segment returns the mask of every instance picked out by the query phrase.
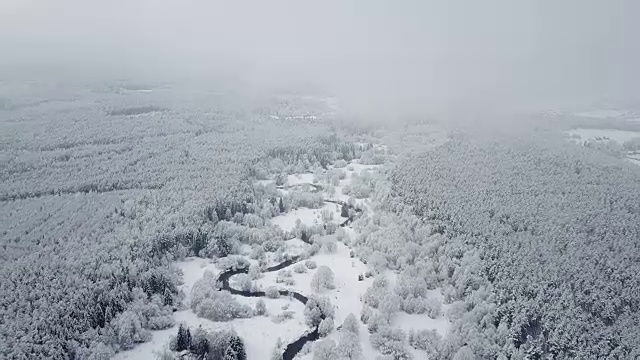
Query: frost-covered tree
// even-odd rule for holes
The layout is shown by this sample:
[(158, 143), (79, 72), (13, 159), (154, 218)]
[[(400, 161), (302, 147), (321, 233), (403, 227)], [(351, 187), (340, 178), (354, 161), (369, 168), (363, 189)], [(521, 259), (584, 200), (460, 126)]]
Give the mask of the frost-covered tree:
[(314, 292), (320, 292), (326, 289), (335, 289), (334, 280), (334, 274), (332, 270), (327, 266), (323, 265), (318, 268), (314, 274), (311, 281), (311, 287)]
[(441, 350), (442, 342), (442, 337), (434, 330), (424, 330), (414, 331), (412, 330), (408, 336), (408, 340), (410, 345), (415, 348), (424, 351), (429, 358), (435, 358), (439, 356)]
[(328, 297), (324, 296), (311, 295), (305, 305), (304, 313), (306, 322), (309, 327), (314, 328), (318, 326), (323, 319), (334, 316), (334, 308), (330, 301)]
[(293, 269), (295, 273), (305, 273), (307, 272), (307, 268), (303, 263), (299, 263), (295, 265)]
[(253, 282), (251, 278), (248, 274), (239, 274), (235, 276), (235, 281), (238, 288), (239, 289), (243, 291), (251, 291), (253, 287)]
[(342, 326), (341, 327), (341, 331), (345, 331), (350, 332), (357, 334), (359, 333), (360, 324), (359, 323), (356, 317), (353, 313), (349, 313), (343, 322)]
[(256, 315), (263, 316), (261, 315), (266, 315), (267, 311), (266, 305), (263, 299), (258, 299), (255, 306), (255, 311)]
[(131, 311), (125, 311), (114, 319), (114, 328), (118, 344), (120, 348), (125, 350), (133, 348), (134, 344), (147, 341), (152, 337), (149, 331), (143, 328), (139, 316), (135, 313)]
[(314, 344), (313, 349), (313, 360), (334, 360), (338, 355), (338, 350), (335, 341), (331, 339), (325, 339), (318, 341)]
[(318, 327), (318, 331), (321, 337), (325, 337), (333, 331), (334, 326), (334, 322), (332, 317), (327, 317), (321, 321)]
[(453, 360), (474, 360), (477, 358), (476, 357), (473, 352), (470, 348), (469, 346), (463, 346), (457, 351), (453, 357)]
[(334, 214), (332, 210), (328, 209), (323, 209), (321, 212), (321, 218), (324, 224), (328, 223), (333, 220)]
[(233, 354), (235, 354), (235, 360), (245, 360), (247, 359), (246, 355), (245, 346), (243, 341), (239, 336), (235, 335), (231, 336), (231, 337), (229, 341), (228, 349), (231, 349)]
[(265, 293), (268, 298), (274, 298), (272, 299), (279, 298), (280, 294), (278, 288), (275, 286), (269, 286), (265, 291)]
[(358, 334), (353, 332), (348, 331), (342, 328), (339, 335), (338, 350), (340, 355), (345, 358), (351, 360), (358, 360), (363, 359), (362, 348)]
[(278, 337), (274, 348), (272, 351), (271, 355), (270, 360), (282, 360), (283, 357), (284, 345), (280, 337)]
[(396, 295), (392, 293), (386, 293), (380, 301), (378, 308), (383, 316), (390, 320), (396, 312), (400, 310), (401, 298)]

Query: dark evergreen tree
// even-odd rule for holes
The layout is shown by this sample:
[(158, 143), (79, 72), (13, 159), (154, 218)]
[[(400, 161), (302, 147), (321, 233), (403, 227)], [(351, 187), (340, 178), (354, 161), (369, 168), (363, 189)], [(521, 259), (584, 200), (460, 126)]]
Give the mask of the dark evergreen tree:
[(285, 212), (285, 208), (282, 200), (282, 196), (279, 201), (279, 209), (280, 213), (284, 213)]
[(215, 250), (217, 256), (219, 257), (223, 257), (228, 256), (231, 250), (231, 247), (226, 237), (222, 236), (215, 239), (216, 243)]
[(206, 332), (196, 330), (193, 337), (190, 352), (195, 355), (200, 359), (206, 359), (208, 355), (210, 350), (209, 343)]
[(238, 357), (236, 352), (235, 352), (231, 346), (228, 346), (225, 352), (224, 359), (222, 360), (238, 360)]
[(343, 204), (341, 208), (341, 217), (349, 218), (349, 210), (347, 205), (345, 204)]
[(233, 350), (236, 355), (236, 359), (239, 360), (246, 360), (246, 354), (245, 347), (243, 341), (239, 336), (235, 335), (236, 336), (232, 336), (229, 342), (229, 347)]
[(193, 235), (192, 236), (192, 241), (191, 250), (193, 251), (194, 255), (198, 256), (200, 251), (206, 247), (207, 243), (207, 237), (206, 233), (199, 231)]
[(173, 295), (169, 289), (170, 288), (165, 288), (164, 295), (164, 300), (163, 298), (164, 305), (167, 305), (172, 306), (173, 304)]
[(191, 336), (189, 328), (185, 327), (182, 323), (179, 327), (177, 336), (176, 341), (176, 351), (190, 350), (191, 346)]

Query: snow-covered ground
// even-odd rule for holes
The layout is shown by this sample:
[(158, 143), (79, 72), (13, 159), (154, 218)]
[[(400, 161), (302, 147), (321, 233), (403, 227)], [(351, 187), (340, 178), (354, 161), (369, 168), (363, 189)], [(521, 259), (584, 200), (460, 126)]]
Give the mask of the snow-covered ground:
[[(570, 141), (581, 143), (588, 140), (603, 141), (613, 141), (621, 145), (630, 140), (640, 138), (640, 132), (636, 131), (621, 130), (615, 129), (599, 129), (578, 128), (566, 131)], [(627, 160), (636, 165), (640, 165), (640, 156), (636, 153), (631, 151), (627, 151)]]
[[(286, 343), (296, 339), (305, 331), (307, 327), (304, 322), (303, 312), (304, 306), (297, 301), (286, 298), (279, 299), (264, 299), (269, 316), (258, 316), (246, 319), (237, 319), (227, 322), (214, 322), (196, 315), (190, 310), (184, 310), (174, 313), (176, 325), (168, 329), (152, 332), (153, 337), (151, 341), (137, 345), (134, 349), (118, 353), (113, 359), (118, 360), (132, 359), (139, 360), (156, 360), (156, 352), (167, 346), (172, 336), (176, 336), (179, 324), (184, 323), (191, 328), (197, 328), (201, 326), (206, 329), (215, 330), (234, 329), (244, 341), (248, 359), (268, 359), (279, 336)], [(294, 318), (278, 324), (272, 320), (271, 315), (276, 315), (282, 312), (282, 307), (289, 304), (289, 309), (294, 311)], [(250, 303), (246, 298), (238, 296), (236, 298), (244, 303)]]
[(308, 183), (313, 183), (313, 179), (314, 175), (310, 173), (305, 173), (301, 174), (297, 174), (289, 175), (287, 180), (289, 186), (294, 186), (303, 184)]
[(189, 298), (193, 285), (200, 279), (201, 279), (205, 271), (208, 270), (212, 272), (216, 275), (221, 271), (216, 268), (214, 263), (209, 259), (194, 257), (190, 257), (182, 261), (174, 263), (175, 267), (181, 270), (183, 277), (183, 284), (179, 286), (179, 290), (181, 290), (185, 293), (186, 297), (184, 302), (187, 307), (189, 303)]
[(325, 203), (323, 207), (319, 209), (300, 208), (296, 210), (293, 210), (285, 214), (272, 218), (271, 223), (278, 226), (284, 231), (290, 231), (295, 227), (297, 219), (300, 219), (302, 223), (307, 225), (322, 224), (321, 212), (325, 209), (334, 213), (332, 222), (339, 223), (347, 218), (339, 217), (340, 213), (340, 210), (338, 205), (331, 203)]
[(605, 140), (611, 140), (622, 144), (627, 141), (636, 138), (640, 137), (640, 132), (612, 129), (598, 129), (579, 128), (566, 131), (566, 132), (571, 138), (583, 141), (590, 139)]
[[(335, 289), (329, 290), (323, 290), (318, 294), (329, 296), (336, 307), (336, 313), (335, 320), (336, 324), (341, 324), (345, 317), (350, 313), (359, 316), (362, 307), (361, 296), (372, 283), (373, 278), (366, 278), (362, 281), (358, 281), (358, 275), (365, 273), (368, 267), (357, 259), (350, 257), (350, 249), (343, 244), (338, 242), (336, 253), (320, 253), (310, 258), (316, 263), (318, 267), (325, 265), (332, 269), (335, 275)], [(275, 285), (281, 288), (294, 290), (306, 294), (313, 294), (310, 283), (313, 276), (317, 270), (317, 269), (307, 269), (307, 273), (297, 273), (292, 270), (292, 278), (296, 281), (294, 285), (288, 286), (276, 283), (277, 272), (264, 273), (264, 277), (256, 281), (259, 287), (265, 290), (268, 286)]]
[[(325, 265), (332, 269), (335, 275), (335, 288), (330, 290), (326, 289), (317, 294), (329, 297), (335, 308), (334, 323), (336, 327), (342, 324), (347, 315), (352, 313), (359, 319), (363, 304), (361, 297), (373, 282), (373, 278), (365, 278), (360, 282), (357, 275), (366, 273), (367, 266), (357, 259), (350, 257), (350, 249), (338, 241), (336, 253), (321, 253), (311, 257), (318, 267)], [(275, 285), (281, 288), (294, 290), (306, 294), (315, 294), (311, 288), (311, 280), (318, 268), (308, 269), (306, 273), (297, 273), (292, 270), (292, 278), (296, 281), (294, 285), (288, 286), (276, 283), (277, 272), (266, 273), (264, 277), (256, 281), (259, 287), (264, 288)], [(365, 359), (373, 359), (378, 354), (370, 345), (367, 326), (361, 323), (360, 336)], [(338, 341), (338, 333), (335, 331), (327, 337)], [(312, 353), (301, 357), (301, 359), (312, 359)]]
[(628, 110), (604, 109), (592, 109), (592, 110), (575, 113), (573, 115), (584, 117), (604, 119), (605, 118), (614, 118), (623, 117), (632, 114), (632, 111)]

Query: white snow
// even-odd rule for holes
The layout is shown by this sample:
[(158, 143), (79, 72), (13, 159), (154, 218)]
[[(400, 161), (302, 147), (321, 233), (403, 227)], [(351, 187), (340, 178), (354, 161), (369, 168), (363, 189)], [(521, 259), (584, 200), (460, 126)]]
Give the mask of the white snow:
[(257, 180), (256, 183), (258, 184), (262, 184), (260, 185), (266, 186), (270, 184), (275, 183), (275, 180)]
[(628, 110), (604, 109), (595, 109), (591, 110), (577, 113), (575, 113), (576, 116), (602, 119), (605, 118), (610, 118), (621, 117), (629, 114), (631, 112)]
[[(350, 312), (359, 317), (362, 307), (362, 302), (359, 298), (373, 282), (373, 278), (366, 278), (362, 281), (358, 281), (358, 275), (366, 272), (367, 266), (355, 258), (350, 257), (350, 249), (338, 241), (336, 253), (321, 253), (309, 258), (315, 261), (318, 267), (325, 265), (332, 269), (335, 275), (335, 289), (329, 290), (324, 290), (318, 294), (328, 296), (336, 307), (336, 313), (334, 319), (336, 324), (340, 324)], [(288, 286), (276, 283), (277, 272), (265, 273), (263, 278), (257, 280), (257, 284), (263, 288), (273, 285), (283, 288), (294, 290), (306, 294), (314, 294), (310, 285), (313, 274), (318, 270), (317, 269), (310, 269), (305, 273), (300, 274), (292, 271), (292, 276), (296, 283), (292, 286)]]
[(403, 329), (406, 333), (412, 330), (436, 330), (440, 335), (444, 337), (450, 328), (451, 324), (444, 314), (446, 314), (446, 305), (443, 303), (443, 310), (441, 315), (435, 319), (431, 319), (427, 314), (408, 314), (404, 312), (398, 312), (392, 321), (392, 326)]
[[(356, 258), (350, 258), (350, 249), (339, 241), (336, 253), (319, 253), (309, 259), (315, 261), (318, 267), (325, 265), (332, 269), (335, 275), (335, 289), (321, 291), (319, 295), (328, 296), (335, 307), (334, 323), (336, 327), (342, 324), (347, 315), (352, 313), (359, 319), (363, 303), (360, 298), (373, 282), (373, 278), (366, 278), (362, 281), (358, 281), (358, 275), (365, 273), (368, 267)], [(277, 272), (265, 273), (263, 278), (257, 280), (257, 284), (263, 288), (273, 285), (286, 289), (291, 289), (306, 295), (314, 294), (310, 286), (311, 280), (317, 269), (308, 269), (306, 273), (300, 274), (292, 271), (292, 276), (295, 281), (293, 287), (275, 283)], [(367, 326), (361, 323), (360, 336), (363, 349), (364, 359), (373, 359), (378, 354), (370, 345)], [(328, 336), (338, 342), (338, 333), (334, 332)], [(311, 359), (312, 355), (307, 354), (300, 359)]]
[(324, 208), (334, 213), (334, 219), (331, 221), (337, 223), (346, 219), (339, 216), (341, 212), (338, 205), (331, 203), (325, 203), (323, 207), (318, 209), (302, 208), (295, 210), (293, 210), (283, 215), (280, 215), (271, 219), (271, 223), (280, 227), (284, 231), (290, 231), (295, 228), (296, 220), (299, 218), (303, 224), (309, 225), (322, 224), (321, 212)]
[(299, 185), (307, 183), (313, 183), (313, 179), (314, 175), (310, 173), (303, 173), (305, 174), (300, 174), (288, 175), (288, 184), (291, 188), (291, 186)]
[(578, 129), (573, 129), (566, 132), (568, 134), (573, 138), (579, 139), (582, 141), (590, 139), (601, 139), (605, 140), (608, 139), (617, 142), (621, 144), (627, 141), (640, 136), (640, 132), (629, 131), (625, 130), (609, 129), (599, 129), (577, 128)]
[(285, 241), (286, 249), (286, 253), (287, 253), (293, 256), (296, 256), (301, 254), (311, 246), (300, 239), (298, 238), (292, 238), (294, 239), (287, 240)]
[[(155, 360), (155, 352), (160, 350), (169, 343), (171, 337), (176, 335), (179, 324), (184, 323), (193, 329), (201, 326), (206, 329), (216, 330), (227, 329), (234, 329), (244, 341), (248, 359), (267, 359), (279, 336), (285, 344), (296, 339), (307, 329), (303, 316), (303, 305), (296, 301), (292, 301), (286, 298), (278, 299), (264, 299), (269, 315), (281, 313), (281, 307), (285, 304), (289, 304), (289, 308), (295, 312), (294, 318), (278, 324), (273, 322), (270, 316), (259, 316), (246, 319), (236, 319), (229, 322), (215, 322), (196, 316), (191, 310), (185, 310), (174, 313), (176, 325), (168, 329), (153, 332), (153, 337), (151, 341), (137, 345), (134, 349), (116, 354), (113, 360), (125, 360), (129, 359), (142, 360)], [(247, 298), (237, 297), (237, 299), (247, 303)]]
[(182, 261), (174, 263), (174, 266), (181, 270), (183, 274), (183, 284), (179, 286), (179, 290), (183, 290), (186, 296), (185, 301), (185, 305), (189, 305), (189, 299), (192, 287), (200, 279), (201, 279), (205, 271), (208, 270), (212, 272), (216, 275), (221, 271), (216, 268), (214, 263), (209, 259), (194, 257), (189, 257)]

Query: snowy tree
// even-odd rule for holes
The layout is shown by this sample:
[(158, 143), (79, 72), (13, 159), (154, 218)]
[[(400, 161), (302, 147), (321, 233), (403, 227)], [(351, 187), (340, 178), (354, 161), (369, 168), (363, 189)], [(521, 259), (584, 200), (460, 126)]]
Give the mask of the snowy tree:
[(280, 297), (280, 293), (277, 287), (275, 286), (270, 286), (266, 289), (265, 293), (268, 298), (272, 298), (273, 299), (278, 298)]
[(274, 348), (271, 354), (270, 360), (282, 360), (283, 356), (284, 345), (280, 337), (278, 337)]
[(321, 218), (323, 222), (325, 224), (333, 220), (333, 211), (332, 211), (329, 209), (322, 209), (321, 214)]
[(379, 274), (383, 272), (383, 271), (387, 269), (387, 259), (385, 255), (378, 251), (376, 251), (369, 257), (368, 262), (368, 264), (371, 269), (377, 274)]
[(239, 336), (235, 335), (234, 335), (230, 338), (229, 343), (229, 348), (232, 350), (236, 360), (247, 360), (246, 355), (245, 346), (243, 341)]
[(425, 352), (429, 358), (436, 358), (440, 354), (440, 350), (442, 341), (442, 337), (434, 330), (420, 330), (416, 332), (414, 331), (410, 331), (408, 338), (409, 344), (413, 347), (421, 350)]
[(253, 282), (251, 278), (248, 274), (239, 274), (235, 276), (235, 280), (238, 287), (241, 291), (243, 291), (247, 292), (252, 290), (253, 286)]
[(229, 347), (227, 347), (223, 360), (238, 360), (238, 355), (230, 345)]
[(318, 331), (321, 337), (325, 337), (333, 331), (334, 326), (334, 322), (332, 317), (327, 317), (321, 321), (318, 327)]
[(331, 339), (324, 339), (318, 341), (314, 344), (313, 351), (313, 360), (334, 360), (338, 355), (338, 350), (335, 341)]
[(453, 357), (453, 360), (475, 360), (476, 358), (473, 352), (470, 348), (469, 346), (463, 346), (457, 351)]
[(256, 303), (255, 310), (256, 315), (263, 316), (261, 315), (266, 315), (267, 311), (266, 305), (263, 299), (258, 299)]
[(323, 265), (319, 267), (315, 274), (313, 276), (311, 282), (311, 287), (314, 292), (320, 292), (326, 289), (335, 289), (334, 280), (334, 274), (332, 270), (328, 267)]
[(307, 272), (307, 268), (304, 264), (300, 263), (299, 263), (295, 265), (293, 269), (295, 273), (305, 273)]
[(150, 332), (144, 329), (142, 326), (139, 316), (131, 311), (125, 311), (114, 319), (114, 328), (116, 333), (118, 345), (125, 350), (133, 348), (134, 344), (148, 341), (151, 337)]
[(358, 334), (353, 332), (346, 331), (343, 327), (340, 332), (339, 338), (338, 349), (341, 356), (348, 359), (353, 360), (358, 360), (363, 359), (362, 349), (360, 341)]
[(360, 325), (356, 317), (353, 313), (349, 313), (345, 319), (341, 327), (341, 331), (345, 331), (357, 334), (359, 333)]
[(306, 322), (309, 327), (314, 328), (318, 326), (322, 320), (328, 317), (333, 317), (334, 313), (334, 308), (330, 301), (328, 297), (324, 296), (311, 295), (305, 305), (304, 313)]
[(191, 341), (191, 345), (190, 352), (200, 358), (206, 358), (210, 351), (210, 346), (209, 335), (206, 330), (204, 330), (201, 326), (194, 331)]
[(401, 301), (400, 297), (392, 293), (387, 293), (381, 300), (378, 307), (382, 315), (386, 317), (387, 319), (391, 319), (396, 312), (400, 310)]

